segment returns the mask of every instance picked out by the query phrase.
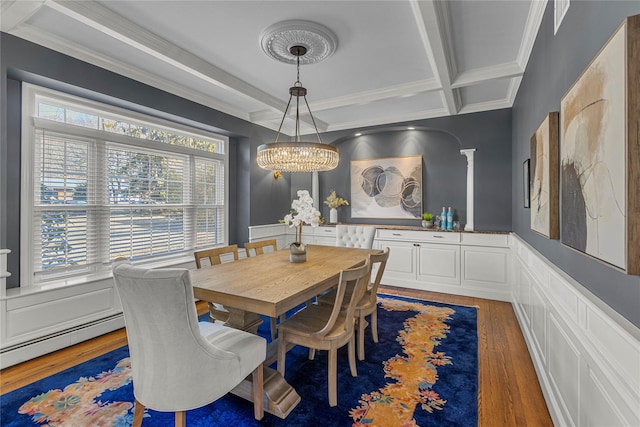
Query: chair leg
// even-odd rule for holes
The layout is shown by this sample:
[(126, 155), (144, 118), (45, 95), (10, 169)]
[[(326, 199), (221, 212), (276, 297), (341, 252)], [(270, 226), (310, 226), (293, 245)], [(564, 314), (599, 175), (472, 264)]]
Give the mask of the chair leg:
[(358, 341), (358, 358), (360, 361), (364, 360), (364, 333), (366, 325), (366, 320), (364, 319), (364, 315), (361, 314), (359, 318), (357, 319), (358, 327), (357, 337)]
[(328, 353), (328, 390), (329, 404), (332, 408), (337, 405), (337, 349), (330, 349)]
[(144, 411), (145, 407), (136, 399), (135, 401), (134, 416), (133, 420), (132, 427), (140, 427), (142, 423), (142, 420), (144, 415)]
[(378, 344), (378, 339), (377, 318), (377, 306), (374, 311), (371, 314), (371, 329), (373, 341)]
[(309, 348), (309, 352), (308, 356), (309, 360), (314, 360), (315, 356), (315, 351), (317, 350), (313, 348)]
[(277, 354), (277, 371), (284, 377), (285, 373), (286, 353), (286, 343), (285, 339), (284, 334), (280, 334), (278, 341)]
[(175, 427), (186, 427), (186, 411), (178, 411), (176, 412), (175, 413)]
[(357, 370), (355, 358), (355, 335), (352, 335), (351, 338), (348, 343), (348, 355), (349, 363), (351, 374), (353, 377), (357, 377)]
[(254, 406), (254, 416), (256, 420), (261, 420), (264, 415), (264, 409), (263, 386), (263, 364), (260, 364), (252, 373), (252, 394)]
[(274, 341), (277, 335), (277, 329), (276, 318), (272, 317), (270, 319), (270, 324), (271, 340)]

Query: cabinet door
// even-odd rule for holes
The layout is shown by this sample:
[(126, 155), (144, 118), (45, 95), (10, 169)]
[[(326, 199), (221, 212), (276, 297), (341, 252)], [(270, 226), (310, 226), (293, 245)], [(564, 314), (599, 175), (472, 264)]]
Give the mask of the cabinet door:
[(462, 246), (462, 270), (463, 272), (462, 283), (470, 286), (503, 290), (507, 292), (509, 274), (508, 249), (504, 248), (478, 247), (472, 246)]
[[(413, 243), (390, 241), (379, 241), (379, 249), (390, 247), (390, 252), (382, 282), (385, 283), (385, 279), (393, 280), (396, 279), (407, 279), (415, 281), (416, 272), (415, 255), (415, 248)], [(392, 283), (396, 285), (397, 281)]]
[(460, 285), (460, 245), (436, 244), (420, 243), (418, 247), (418, 280), (431, 282), (441, 284), (447, 284)]

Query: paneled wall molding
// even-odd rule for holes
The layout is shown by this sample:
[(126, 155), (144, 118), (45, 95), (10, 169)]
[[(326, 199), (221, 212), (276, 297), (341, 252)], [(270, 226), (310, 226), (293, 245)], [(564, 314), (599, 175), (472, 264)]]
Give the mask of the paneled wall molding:
[(12, 274), (7, 271), (7, 256), (11, 251), (8, 249), (0, 249), (0, 295), (4, 295), (6, 290), (6, 278)]
[(596, 297), (565, 273), (550, 262), (518, 236), (513, 233), (510, 237), (510, 246), (512, 253), (512, 303), (536, 369), (554, 423), (559, 426), (603, 425), (630, 426), (640, 425), (640, 330)]
[[(124, 327), (121, 304), (110, 273), (105, 273), (93, 280), (73, 285), (53, 284), (8, 289), (0, 295), (0, 369), (20, 363)], [(179, 264), (170, 267), (195, 268), (194, 261), (190, 257)], [(169, 265), (155, 265), (167, 267)]]

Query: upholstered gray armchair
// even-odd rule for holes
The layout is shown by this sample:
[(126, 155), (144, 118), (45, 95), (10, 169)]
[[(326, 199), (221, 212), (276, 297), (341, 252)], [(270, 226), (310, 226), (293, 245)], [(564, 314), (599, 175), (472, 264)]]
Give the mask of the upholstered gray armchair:
[(207, 405), (228, 393), (249, 375), (253, 374), (253, 388), (254, 414), (256, 419), (262, 419), (263, 413), (262, 364), (266, 355), (266, 342), (263, 338), (246, 332), (207, 322), (198, 322), (189, 271), (184, 269), (147, 269), (133, 266), (126, 262), (116, 262), (113, 268), (113, 276), (122, 302), (130, 352), (134, 393), (136, 401), (133, 426), (140, 425), (145, 407), (162, 412), (176, 412), (176, 425), (184, 425), (185, 411)]
[(375, 236), (376, 228), (372, 226), (347, 225), (341, 224), (336, 226), (336, 246), (341, 247), (346, 247), (367, 248), (371, 250)]

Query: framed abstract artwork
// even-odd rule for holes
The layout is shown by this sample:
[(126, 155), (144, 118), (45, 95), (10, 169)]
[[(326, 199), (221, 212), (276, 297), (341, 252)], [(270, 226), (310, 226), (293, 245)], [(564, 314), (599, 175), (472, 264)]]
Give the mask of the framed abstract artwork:
[(640, 14), (625, 20), (561, 100), (560, 136), (561, 200), (561, 243), (621, 269), (630, 274), (640, 274), (640, 87), (637, 82), (640, 71)]
[(531, 138), (530, 142), (531, 180), (530, 178), (531, 229), (551, 239), (559, 239), (559, 218), (558, 213), (559, 195), (558, 146), (558, 126), (559, 112), (551, 112), (545, 118)]
[(523, 188), (524, 208), (530, 208), (530, 159), (526, 159), (523, 163)]
[(413, 156), (358, 160), (351, 161), (351, 218), (421, 219), (422, 211), (422, 156)]

